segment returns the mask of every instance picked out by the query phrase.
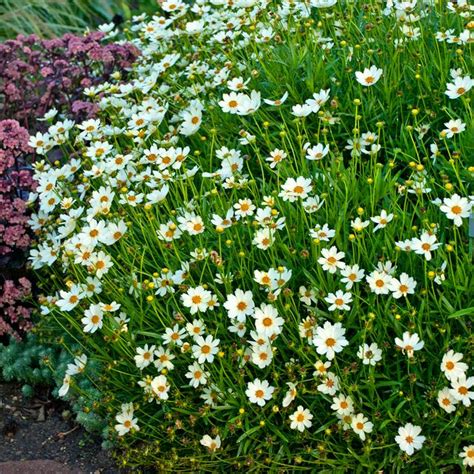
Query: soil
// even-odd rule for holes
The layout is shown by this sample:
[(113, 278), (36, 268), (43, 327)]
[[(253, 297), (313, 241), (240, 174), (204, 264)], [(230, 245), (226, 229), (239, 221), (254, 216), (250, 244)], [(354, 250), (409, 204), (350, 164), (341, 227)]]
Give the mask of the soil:
[(101, 440), (87, 432), (73, 421), (65, 404), (51, 398), (47, 389), (40, 391), (33, 399), (26, 399), (22, 396), (19, 384), (0, 383), (0, 474), (7, 474), (67, 474), (114, 474), (122, 472), (114, 463), (110, 453), (101, 449)]

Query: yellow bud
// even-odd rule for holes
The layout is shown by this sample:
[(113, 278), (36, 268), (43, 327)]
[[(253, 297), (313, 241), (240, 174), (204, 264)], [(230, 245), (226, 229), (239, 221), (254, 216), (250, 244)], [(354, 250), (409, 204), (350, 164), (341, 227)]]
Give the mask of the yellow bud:
[(260, 426), (263, 427), (265, 426), (265, 421), (263, 420), (262, 419), (259, 423)]
[(152, 302), (154, 300), (154, 296), (152, 295), (148, 295), (146, 298), (147, 302)]
[(435, 278), (436, 274), (434, 271), (429, 271), (428, 274), (428, 278), (433, 279)]
[(244, 408), (240, 408), (239, 410), (239, 414), (241, 414), (241, 415), (245, 413), (245, 409)]
[(147, 203), (144, 205), (144, 209), (147, 211), (151, 210), (152, 209), (152, 205), (151, 203)]

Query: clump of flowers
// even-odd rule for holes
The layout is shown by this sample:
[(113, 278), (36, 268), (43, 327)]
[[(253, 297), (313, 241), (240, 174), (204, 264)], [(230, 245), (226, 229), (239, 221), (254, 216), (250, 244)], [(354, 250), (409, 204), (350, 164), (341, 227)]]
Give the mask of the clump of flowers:
[(37, 118), (42, 118), (47, 112), (52, 115), (52, 110), (67, 110), (68, 114), (77, 117), (88, 117), (96, 112), (97, 106), (82, 94), (85, 89), (110, 80), (113, 75), (120, 75), (128, 69), (138, 56), (138, 49), (127, 43), (104, 42), (105, 32), (92, 32), (82, 36), (68, 34), (56, 39), (41, 39), (34, 35), (26, 36), (20, 35), (15, 39), (0, 44), (0, 96), (2, 104), (0, 108), (0, 118), (16, 119), (25, 127), (32, 131), (38, 128)]
[[(144, 52), (126, 84), (90, 87), (99, 109), (96, 118), (68, 123), (67, 133), (58, 138), (55, 125), (29, 142), (45, 159), (35, 164), (38, 212), (31, 218), (40, 240), (30, 255), (31, 265), (46, 277), (41, 307), (44, 327), (80, 344), (81, 352), (65, 372), (61, 394), (68, 397), (84, 379), (92, 381), (99, 395), (92, 411), (108, 418), (111, 439), (129, 449), (126, 460), (137, 450), (137, 463), (164, 470), (206, 470), (227, 465), (241, 470), (334, 468), (344, 470), (445, 470), (469, 464), (473, 375), (470, 351), (471, 309), (468, 293), (472, 272), (467, 220), (473, 207), (468, 184), (474, 169), (468, 165), (469, 80), (451, 82), (450, 76), (467, 77), (465, 48), (471, 41), (471, 30), (464, 25), (470, 10), (457, 1), (444, 7), (426, 2), (379, 2), (295, 1), (241, 0), (226, 2), (200, 0), (194, 3), (163, 1), (159, 15), (134, 19), (130, 40)], [(75, 159), (57, 166), (46, 158), (60, 146), (73, 151)], [(441, 14), (449, 19), (449, 31), (437, 31)], [(95, 362), (101, 369), (99, 377), (88, 370)]]

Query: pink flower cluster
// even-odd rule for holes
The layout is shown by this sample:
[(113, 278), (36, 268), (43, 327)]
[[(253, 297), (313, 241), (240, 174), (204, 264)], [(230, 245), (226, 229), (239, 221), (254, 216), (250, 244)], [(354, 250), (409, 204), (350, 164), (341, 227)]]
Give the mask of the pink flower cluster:
[(24, 252), (30, 245), (30, 238), (27, 225), (28, 217), (24, 199), (33, 187), (32, 171), (28, 164), (27, 157), (33, 152), (28, 145), (29, 135), (27, 130), (20, 126), (16, 120), (2, 120), (0, 124), (0, 257), (4, 266), (6, 262), (5, 256), (13, 255), (16, 251)]
[(18, 339), (31, 327), (30, 315), (31, 309), (26, 301), (32, 290), (32, 284), (25, 269), (26, 257), (33, 235), (28, 226), (29, 214), (26, 203), (29, 193), (35, 189), (31, 165), (34, 160), (33, 150), (28, 146), (29, 135), (44, 128), (46, 124), (37, 120), (53, 107), (60, 113), (79, 120), (93, 116), (97, 110), (95, 105), (85, 99), (83, 94), (84, 88), (109, 80), (114, 72), (121, 72), (122, 78), (139, 55), (139, 51), (131, 44), (106, 43), (102, 32), (94, 32), (83, 36), (68, 34), (56, 39), (42, 40), (35, 35), (25, 36), (21, 35), (0, 45), (0, 341), (7, 333)]
[(31, 169), (27, 160), (33, 150), (28, 146), (29, 132), (15, 120), (2, 120), (0, 124), (0, 270), (1, 274), (0, 285), (0, 337), (8, 333), (18, 339), (22, 333), (31, 327), (30, 317), (31, 309), (24, 303), (24, 299), (31, 294), (31, 282), (24, 276), (18, 276), (23, 274), (22, 268), (25, 261), (25, 253), (31, 242), (31, 238), (28, 227), (28, 214), (25, 199), (29, 192), (34, 186)]
[(106, 43), (102, 41), (105, 34), (99, 32), (93, 32), (83, 36), (67, 34), (60, 38), (43, 41), (34, 35), (26, 36), (20, 35), (14, 40), (8, 40), (0, 46), (0, 118), (15, 118), (32, 133), (35, 124), (35, 118), (41, 117), (53, 106), (59, 110), (65, 108), (81, 118), (93, 115), (96, 111), (95, 105), (82, 99), (83, 88), (107, 81), (115, 71), (125, 72), (138, 57), (139, 51), (131, 44)]
[(0, 286), (0, 336), (8, 334), (19, 340), (24, 332), (28, 331), (32, 326), (30, 319), (31, 309), (24, 301), (31, 295), (31, 283), (25, 276), (18, 279), (14, 280), (5, 280)]

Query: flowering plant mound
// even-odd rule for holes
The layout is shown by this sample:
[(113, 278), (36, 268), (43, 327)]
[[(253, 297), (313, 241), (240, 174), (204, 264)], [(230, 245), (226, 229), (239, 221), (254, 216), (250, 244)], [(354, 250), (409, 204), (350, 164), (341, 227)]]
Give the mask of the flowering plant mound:
[(472, 352), (471, 249), (466, 225), (473, 204), (467, 188), (474, 169), (468, 165), (468, 146), (472, 141), (470, 89), (472, 24), (467, 3), (331, 1), (201, 0), (189, 7), (181, 1), (164, 1), (154, 18), (138, 17), (130, 28), (131, 40), (143, 53), (127, 85), (92, 87), (100, 111), (95, 119), (52, 125), (48, 133), (30, 139), (39, 155), (59, 146), (71, 151), (75, 158), (58, 167), (45, 160), (35, 164), (39, 212), (31, 219), (40, 239), (30, 257), (32, 266), (44, 277), (41, 309), (44, 327), (60, 336), (75, 358), (65, 373), (60, 395), (86, 397), (80, 386), (86, 378), (100, 393), (90, 410), (109, 419), (110, 437), (129, 448), (123, 461), (170, 470), (215, 469), (227, 465), (246, 470), (275, 469), (400, 470), (414, 472), (474, 465), (471, 407), (473, 397)]

